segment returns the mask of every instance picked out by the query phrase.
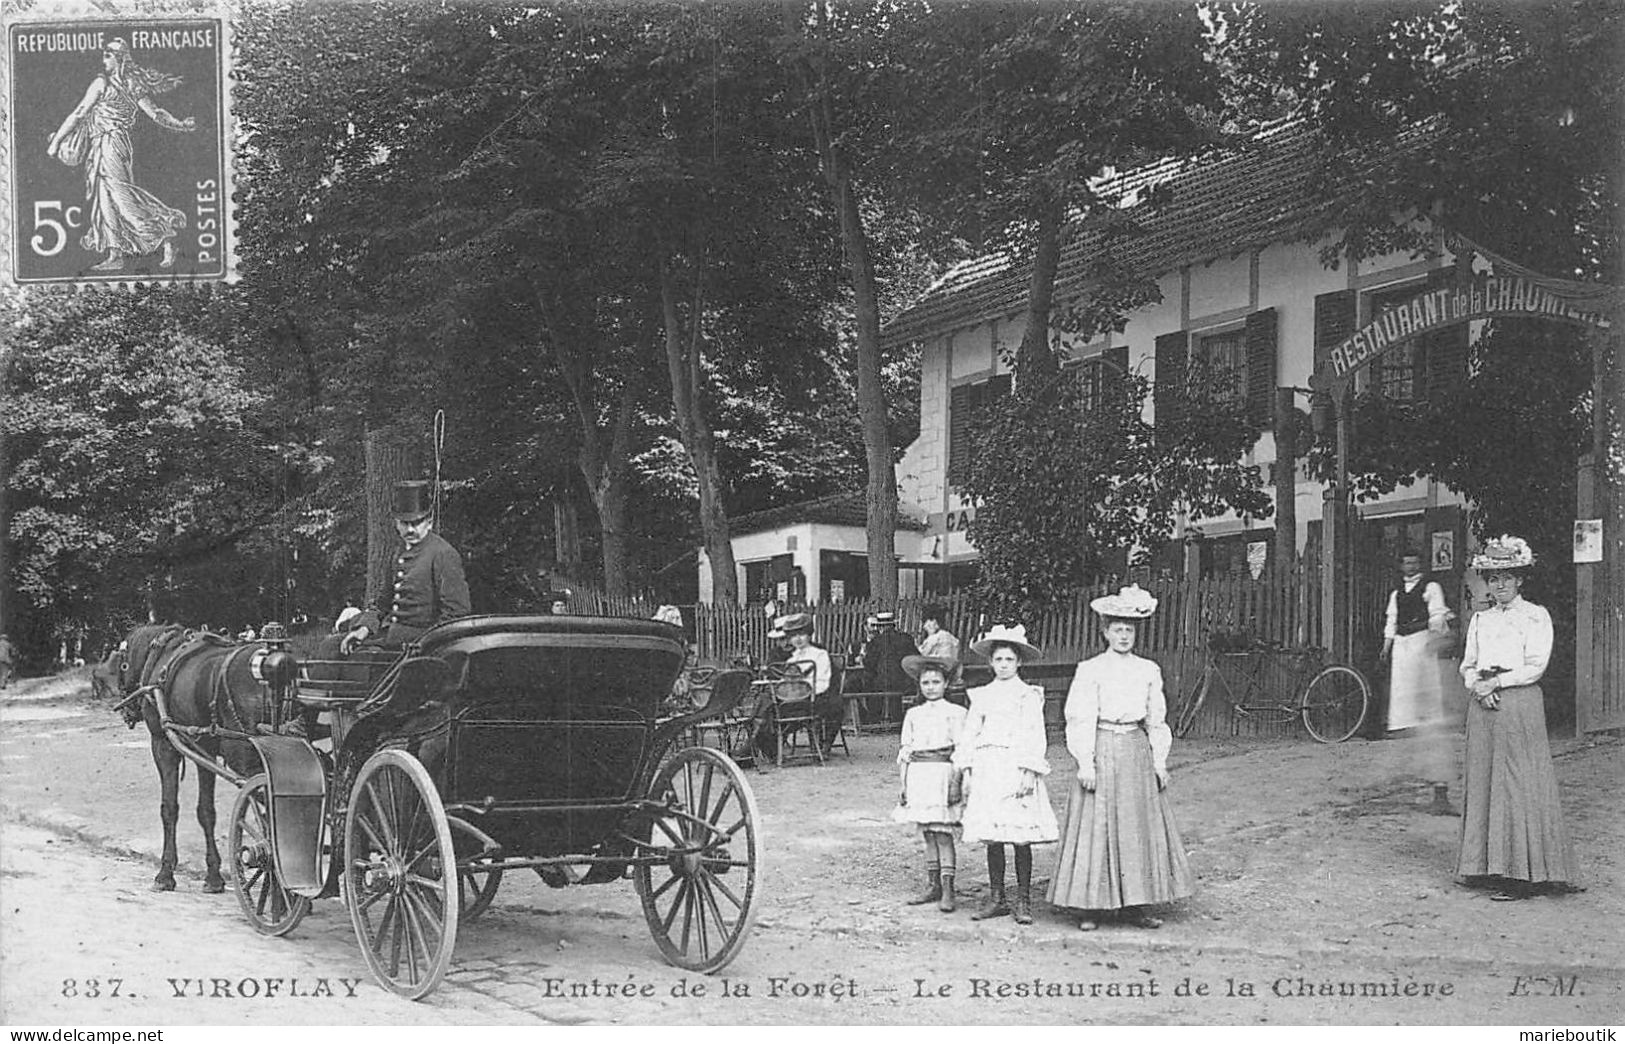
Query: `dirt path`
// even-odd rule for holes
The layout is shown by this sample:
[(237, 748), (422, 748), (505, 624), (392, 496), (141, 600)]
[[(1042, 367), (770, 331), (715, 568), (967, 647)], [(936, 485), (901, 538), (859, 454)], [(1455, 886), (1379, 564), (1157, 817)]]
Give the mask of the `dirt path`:
[[(750, 773), (768, 835), (769, 873), (758, 929), (738, 961), (700, 997), (657, 956), (629, 885), (549, 889), (527, 874), (511, 876), (487, 917), (461, 934), (452, 973), (430, 1007), (450, 1021), (659, 1022), (1047, 1022), (1576, 1023), (1617, 1019), (1625, 973), (1621, 868), (1625, 822), (1616, 809), (1625, 776), (1625, 743), (1559, 744), (1558, 768), (1566, 811), (1590, 889), (1574, 896), (1500, 905), (1451, 881), (1457, 821), (1419, 814), (1424, 789), (1408, 769), (1404, 743), (1175, 744), (1172, 797), (1200, 885), (1197, 897), (1171, 910), (1163, 930), (1076, 932), (1074, 915), (1038, 904), (1036, 924), (1023, 930), (1007, 920), (977, 923), (900, 903), (920, 878), (918, 839), (890, 821), (895, 737), (864, 736), (832, 764)], [(2, 1010), (68, 1018), (77, 1009), (49, 996), (58, 977), (87, 977), (106, 961), (50, 952), (56, 917), (125, 925), (112, 954), (140, 954), (141, 976), (193, 978), (231, 958), (231, 975), (366, 977), (341, 905), (324, 900), (289, 940), (262, 940), (246, 927), (233, 897), (198, 894), (199, 847), (189, 780), (183, 793), (181, 892), (146, 893), (158, 840), (156, 783), (144, 732), (127, 732), (108, 709), (77, 697), (0, 703), (0, 844), (9, 868), (0, 883), (7, 960)], [(178, 997), (160, 1021), (240, 1021), (256, 1010), (246, 1002), (196, 1007)], [(206, 949), (162, 949), (169, 924), (208, 925)], [(962, 879), (971, 893), (985, 888), (980, 850), (961, 849)], [(592, 981), (636, 984), (635, 996), (591, 996)], [(1060, 745), (1050, 751), (1057, 779), (1066, 779), (1072, 765)], [(1035, 869), (1041, 891), (1055, 855), (1040, 848)], [(28, 863), (32, 827), (51, 868)], [(1366, 996), (1337, 997), (1341, 983), (1354, 983)], [(334, 1019), (331, 1009), (315, 1007), (309, 1020)], [(219, 799), (223, 835), (230, 788)], [(304, 1022), (291, 1006), (274, 1017)], [(91, 887), (56, 888), (62, 877)]]

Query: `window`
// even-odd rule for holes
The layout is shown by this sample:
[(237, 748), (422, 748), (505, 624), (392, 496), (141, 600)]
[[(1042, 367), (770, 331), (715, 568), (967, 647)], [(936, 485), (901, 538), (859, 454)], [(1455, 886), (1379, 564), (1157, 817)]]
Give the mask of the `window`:
[(1188, 376), (1190, 397), (1195, 401), (1221, 405), (1242, 406), (1247, 402), (1247, 346), (1245, 329), (1238, 329), (1196, 337), (1192, 348)]
[(1095, 413), (1108, 407), (1110, 401), (1108, 397), (1122, 376), (1115, 364), (1103, 356), (1095, 356), (1068, 364), (1068, 370), (1078, 382), (1083, 410), (1088, 413)]
[(977, 383), (961, 384), (950, 389), (949, 414), (948, 477), (950, 483), (956, 485), (962, 483), (972, 458), (974, 436), (980, 428), (988, 407), (998, 398), (1009, 394), (1011, 387), (1011, 376), (1005, 373)]
[[(1424, 339), (1411, 339), (1389, 347), (1371, 363), (1370, 389), (1383, 398), (1394, 402), (1407, 403), (1419, 401), (1423, 398), (1423, 385), (1419, 378), (1423, 371), (1423, 356)], [(1374, 320), (1397, 306), (1409, 302), (1425, 289), (1421, 284), (1411, 284), (1402, 288), (1385, 291), (1371, 296), (1371, 315)]]

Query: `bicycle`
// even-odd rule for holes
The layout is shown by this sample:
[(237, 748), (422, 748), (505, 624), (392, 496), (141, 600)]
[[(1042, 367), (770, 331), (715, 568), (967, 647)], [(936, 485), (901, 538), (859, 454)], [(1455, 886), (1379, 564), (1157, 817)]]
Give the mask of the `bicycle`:
[[(1341, 664), (1324, 664), (1324, 651), (1317, 648), (1290, 649), (1273, 644), (1253, 642), (1238, 649), (1214, 637), (1209, 639), (1203, 671), (1190, 695), (1169, 718), (1174, 734), (1182, 739), (1189, 733), (1209, 695), (1214, 689), (1222, 689), (1222, 698), (1231, 706), (1232, 734), (1236, 735), (1243, 717), (1280, 724), (1298, 717), (1312, 738), (1325, 744), (1344, 741), (1358, 732), (1370, 705), (1370, 684), (1357, 669)], [(1230, 678), (1220, 664), (1230, 663), (1242, 687), (1239, 698)], [(1270, 674), (1287, 673), (1286, 685), (1272, 687)], [(1270, 695), (1271, 691), (1296, 693), (1295, 697), (1282, 698)]]

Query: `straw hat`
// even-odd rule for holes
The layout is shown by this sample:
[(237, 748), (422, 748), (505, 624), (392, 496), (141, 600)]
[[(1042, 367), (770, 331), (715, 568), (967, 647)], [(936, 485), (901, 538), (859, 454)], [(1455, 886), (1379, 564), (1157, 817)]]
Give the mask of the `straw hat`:
[(926, 669), (933, 669), (939, 671), (946, 679), (952, 675), (952, 665), (948, 662), (939, 658), (916, 655), (903, 656), (900, 662), (902, 669), (913, 678), (918, 679)]
[(1021, 661), (1026, 662), (1040, 658), (1042, 654), (1038, 648), (1028, 643), (1024, 625), (1019, 624), (1011, 626), (999, 624), (994, 626), (970, 647), (972, 652), (985, 659), (989, 657), (994, 646), (1000, 644), (1010, 645), (1016, 650)]
[(883, 611), (876, 614), (873, 618), (877, 626), (884, 627), (895, 626), (897, 621), (895, 613), (890, 611)]
[(1534, 563), (1534, 553), (1525, 540), (1516, 536), (1504, 535), (1488, 541), (1471, 559), (1470, 569), (1480, 572), (1504, 571), (1530, 568)]
[(783, 627), (786, 617), (782, 616), (775, 616), (767, 635), (768, 639), (777, 640), (787, 637)]
[(1151, 616), (1157, 608), (1158, 600), (1136, 584), (1131, 584), (1120, 589), (1117, 594), (1100, 597), (1090, 601), (1091, 609), (1101, 616), (1131, 619), (1142, 619)]
[(787, 635), (799, 633), (810, 633), (813, 628), (813, 621), (810, 614), (803, 612), (798, 612), (782, 617), (778, 622), (779, 628)]

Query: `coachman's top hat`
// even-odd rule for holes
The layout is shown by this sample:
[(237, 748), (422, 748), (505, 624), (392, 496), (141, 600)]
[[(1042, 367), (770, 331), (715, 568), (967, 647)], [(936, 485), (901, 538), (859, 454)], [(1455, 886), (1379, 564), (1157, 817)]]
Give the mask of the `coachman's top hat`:
[(426, 481), (407, 481), (398, 483), (394, 486), (392, 498), (392, 513), (395, 520), (405, 522), (418, 522), (433, 513), (431, 484)]

